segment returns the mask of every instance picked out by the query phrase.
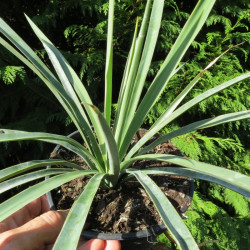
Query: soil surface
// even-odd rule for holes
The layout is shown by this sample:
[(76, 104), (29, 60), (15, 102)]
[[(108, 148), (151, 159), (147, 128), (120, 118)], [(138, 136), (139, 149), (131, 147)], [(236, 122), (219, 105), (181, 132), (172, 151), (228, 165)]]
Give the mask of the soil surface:
[[(158, 214), (156, 209), (147, 194), (139, 183), (133, 178), (129, 178), (124, 181), (115, 189), (107, 190), (99, 188), (97, 195), (95, 197), (84, 229), (106, 233), (127, 233), (133, 231), (137, 231), (144, 230), (152, 226), (162, 223), (160, 216)], [(191, 182), (189, 178), (177, 176), (167, 176), (153, 175), (149, 176), (155, 181), (179, 213), (184, 213), (189, 206), (192, 198), (190, 196)], [(80, 194), (88, 182), (87, 177), (81, 177), (64, 184), (56, 190), (52, 191), (53, 198), (57, 209), (69, 209)], [(155, 152), (168, 154), (183, 155), (175, 146), (170, 143), (164, 143), (159, 145), (149, 153)], [(149, 161), (144, 160), (134, 163), (133, 168), (144, 169), (142, 168), (170, 166), (171, 164), (165, 162)], [(134, 144), (146, 132), (141, 130), (134, 138)], [(67, 158), (72, 156), (63, 150), (61, 153), (61, 157)], [(75, 156), (76, 161), (80, 159)]]

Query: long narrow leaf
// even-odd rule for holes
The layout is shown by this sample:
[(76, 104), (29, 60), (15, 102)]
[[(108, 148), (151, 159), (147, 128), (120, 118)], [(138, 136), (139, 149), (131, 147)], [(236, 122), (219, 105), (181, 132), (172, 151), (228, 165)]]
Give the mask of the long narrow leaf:
[(229, 185), (228, 187), (241, 194), (245, 196), (250, 198), (250, 177), (224, 168), (219, 167), (209, 164), (178, 156), (165, 154), (146, 154), (148, 155), (143, 155), (135, 157), (129, 160), (124, 162), (121, 167), (123, 169), (127, 167), (131, 162), (138, 160), (155, 160), (164, 162), (168, 162), (197, 171), (204, 174), (208, 175), (213, 178), (218, 180), (219, 179), (225, 183)]
[(114, 7), (115, 1), (113, 0), (109, 0), (108, 22), (107, 42), (106, 57), (106, 62), (105, 67), (106, 65), (105, 72), (105, 90), (104, 111), (104, 116), (106, 120), (110, 127), (111, 114), (112, 96), (112, 76), (113, 46), (113, 29), (114, 11)]
[(153, 180), (144, 173), (140, 171), (131, 172), (137, 179), (141, 184), (150, 197), (154, 204), (157, 210), (168, 230), (176, 242), (180, 249), (188, 249), (192, 250), (199, 249), (191, 234), (179, 215), (176, 210), (159, 187), (155, 184)]
[[(143, 154), (154, 148), (156, 146), (171, 139), (189, 132), (210, 127), (217, 126), (217, 125), (229, 122), (238, 121), (244, 119), (249, 119), (250, 117), (250, 111), (242, 111), (240, 112), (236, 112), (218, 116), (214, 118), (210, 118), (199, 121), (192, 123), (174, 131), (160, 137), (137, 153), (137, 155)], [(144, 139), (144, 137), (140, 140), (137, 143), (129, 152), (126, 157), (126, 159), (128, 159), (134, 155), (148, 140), (149, 136), (146, 134)]]
[(33, 65), (43, 73), (53, 84), (56, 88), (60, 88), (60, 84), (53, 74), (51, 72), (36, 54), (23, 40), (15, 31), (11, 29), (9, 25), (0, 18), (0, 32), (14, 44), (28, 59), (29, 61), (33, 63)]
[(127, 159), (132, 156), (135, 152), (136, 147), (137, 149), (140, 144), (140, 147), (146, 143), (153, 135), (159, 131), (168, 124), (186, 111), (188, 110), (195, 105), (209, 97), (237, 83), (250, 77), (250, 72), (244, 74), (234, 78), (211, 89), (210, 89), (196, 97), (186, 103), (180, 107), (170, 115), (167, 119), (163, 119), (162, 117), (157, 120), (157, 125), (153, 129), (148, 131), (145, 135), (138, 143), (138, 146), (136, 143), (135, 147), (131, 149), (129, 153), (126, 157)]
[[(198, 179), (216, 183), (230, 189), (243, 195), (247, 197), (250, 197), (250, 191), (247, 191), (235, 186), (234, 183), (231, 183), (226, 180), (226, 178), (222, 179), (221, 177), (217, 177), (216, 175), (213, 175), (206, 173), (201, 172), (197, 170), (184, 168), (182, 167), (162, 167), (158, 168), (149, 168), (144, 170), (140, 170), (147, 175), (173, 175), (189, 177), (193, 179)], [(137, 171), (139, 170), (129, 168), (123, 172), (131, 174), (132, 171)]]
[(37, 171), (22, 175), (0, 183), (0, 193), (2, 193), (17, 186), (42, 178), (46, 176), (50, 176), (74, 171), (71, 169), (56, 168), (58, 169), (49, 168), (51, 169), (45, 169)]
[(94, 197), (99, 187), (101, 181), (104, 175), (105, 174), (95, 174), (90, 180), (83, 191), (78, 199), (74, 203), (68, 215), (61, 231), (54, 245), (53, 250), (61, 250), (76, 249), (80, 236), (82, 230)]
[(137, 108), (145, 82), (152, 59), (155, 48), (158, 38), (159, 32), (161, 25), (162, 13), (163, 15), (164, 0), (160, 0), (158, 1), (154, 1), (153, 4), (150, 20), (148, 27), (147, 35), (141, 58), (139, 67), (136, 76), (136, 78), (129, 94), (130, 100), (126, 109), (126, 115), (123, 123), (124, 125), (122, 131), (123, 139), (130, 124), (134, 116), (136, 108)]
[[(233, 46), (232, 46), (217, 57), (211, 62), (188, 84), (183, 90), (175, 99), (171, 104), (164, 112), (158, 120), (151, 126), (150, 130), (151, 130), (158, 125), (157, 124), (161, 122), (162, 120), (166, 120), (171, 113), (172, 113), (194, 86), (201, 78), (207, 70), (213, 66), (220, 58), (233, 48), (242, 44), (238, 44)], [(159, 131), (158, 128), (157, 130)]]
[(90, 175), (96, 173), (96, 171), (75, 171), (68, 173), (59, 175), (48, 179), (27, 189), (16, 195), (4, 202), (0, 204), (0, 222), (15, 212), (35, 199), (39, 197), (53, 189), (63, 184), (72, 180), (73, 179), (87, 175)]
[[(27, 59), (4, 40), (0, 36), (0, 43), (8, 50), (12, 53), (38, 75), (39, 78), (43, 81), (56, 97), (71, 118), (74, 123), (81, 134), (88, 148), (92, 151), (88, 140), (89, 136), (92, 140), (93, 147), (95, 148), (94, 136), (91, 136), (92, 131), (87, 122), (78, 112), (79, 112), (75, 104), (72, 100), (68, 95), (59, 82), (54, 76), (48, 69), (40, 59), (32, 50), (12, 29), (0, 18), (0, 31), (27, 57)], [(98, 149), (98, 146), (95, 147)]]
[(109, 174), (109, 178), (110, 180), (112, 185), (115, 185), (118, 180), (119, 175), (120, 171), (120, 164), (118, 151), (115, 139), (111, 130), (111, 129), (108, 124), (101, 112), (94, 106), (92, 108), (96, 113), (96, 117), (99, 121), (101, 125), (101, 131), (102, 131), (107, 150), (108, 154), (109, 163), (109, 167), (110, 168), (105, 171)]
[(0, 182), (1, 182), (9, 178), (32, 169), (33, 170), (37, 168), (55, 165), (61, 165), (80, 170), (84, 170), (79, 166), (73, 163), (62, 160), (56, 159), (49, 159), (47, 160), (35, 160), (18, 164), (4, 169), (2, 170), (0, 170)]
[(190, 17), (185, 25), (166, 59), (157, 75), (143, 99), (140, 104), (132, 121), (131, 122), (129, 127), (122, 145), (119, 151), (120, 158), (123, 158), (135, 133), (136, 133), (141, 126), (146, 116), (166, 86), (173, 72), (179, 63), (181, 59), (196, 36), (205, 22), (207, 17), (211, 10), (215, 0), (203, 0), (198, 3)]
[(117, 105), (117, 109), (115, 114), (115, 118), (113, 128), (113, 132), (115, 136), (116, 141), (118, 142), (118, 136), (116, 131), (119, 120), (121, 109), (121, 107), (123, 103), (126, 88), (128, 88), (128, 83), (127, 85), (128, 78), (131, 73), (131, 70), (133, 59), (135, 55), (135, 48), (138, 26), (138, 16), (136, 20), (136, 25), (133, 38), (131, 47), (129, 53), (126, 63), (125, 67), (121, 84), (119, 94)]
[(47, 52), (52, 63), (64, 87), (71, 97), (75, 105), (79, 112), (79, 119), (82, 118), (81, 120), (83, 123), (84, 128), (88, 129), (88, 135), (91, 140), (92, 146), (96, 155), (100, 163), (102, 160), (100, 150), (98, 146), (93, 133), (88, 122), (88, 120), (76, 94), (77, 93), (89, 116), (94, 127), (96, 131), (97, 137), (102, 145), (102, 135), (98, 129), (99, 127), (94, 118), (94, 114), (87, 104), (92, 104), (91, 98), (89, 96), (87, 91), (83, 85), (79, 78), (67, 61), (59, 51), (43, 33), (26, 15), (26, 17), (33, 30), (42, 43)]
[(201, 76), (199, 73), (186, 87), (175, 99), (170, 105), (164, 112), (158, 120), (151, 126), (150, 131), (151, 129), (150, 133), (157, 133), (159, 130), (157, 126), (158, 122), (159, 124), (161, 120), (165, 119), (172, 113), (185, 97), (189, 92), (201, 78)]
[(38, 132), (29, 132), (14, 130), (1, 129), (2, 133), (1, 135), (0, 133), (0, 142), (12, 141), (25, 140), (37, 140), (51, 143), (60, 145), (68, 149), (73, 152), (82, 157), (87, 164), (91, 169), (97, 169), (101, 171), (103, 171), (103, 170), (99, 163), (81, 144), (74, 140), (68, 137), (59, 135), (46, 133)]
[[(119, 145), (122, 138), (125, 133), (127, 125), (126, 124), (132, 119), (129, 117), (133, 117), (134, 113), (129, 110), (131, 103), (136, 102), (137, 106), (137, 99), (132, 98), (133, 93), (136, 91), (138, 83), (142, 81), (146, 76), (153, 54), (159, 31), (161, 18), (163, 9), (163, 0), (158, 0), (154, 1), (153, 7), (151, 15), (149, 25), (148, 23), (152, 1), (151, 0), (147, 2), (141, 27), (139, 33), (139, 35), (136, 41), (135, 48), (132, 60), (130, 69), (128, 73), (128, 77), (126, 80), (124, 92), (121, 100), (118, 102), (119, 106), (119, 111), (118, 116), (120, 116), (116, 119), (117, 123), (115, 133), (115, 137), (118, 144)], [(139, 76), (141, 77), (141, 81), (134, 79)], [(146, 34), (147, 34), (144, 49), (143, 47)]]
[(192, 99), (180, 107), (169, 116), (165, 121), (163, 119), (160, 123), (160, 126), (163, 127), (167, 124), (172, 121), (195, 105), (206, 99), (211, 96), (235, 84), (247, 79), (250, 77), (250, 72), (248, 72), (223, 83), (213, 88), (208, 90)]

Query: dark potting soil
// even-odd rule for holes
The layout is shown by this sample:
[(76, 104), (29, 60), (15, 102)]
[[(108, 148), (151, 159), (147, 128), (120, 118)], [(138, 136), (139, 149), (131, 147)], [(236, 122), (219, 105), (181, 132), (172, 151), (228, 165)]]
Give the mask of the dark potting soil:
[[(106, 233), (127, 233), (133, 231), (137, 231), (144, 230), (152, 226), (162, 223), (161, 219), (151, 200), (140, 184), (133, 178), (128, 178), (115, 189), (108, 190), (99, 188), (98, 192), (93, 201), (84, 229)], [(192, 198), (190, 196), (191, 182), (189, 178), (177, 176), (167, 176), (153, 175), (149, 176), (155, 181), (179, 213), (185, 211), (190, 204)], [(88, 178), (85, 177), (75, 179), (70, 182), (63, 185), (51, 193), (57, 209), (69, 209), (80, 194), (88, 182)], [(156, 152), (162, 154), (168, 154), (183, 155), (175, 146), (170, 143), (163, 143), (154, 148), (150, 153)], [(133, 168), (137, 168), (141, 169), (153, 167), (164, 167), (172, 165), (166, 162), (148, 161), (143, 160), (133, 164)], [(139, 137), (143, 136), (144, 132), (143, 131), (134, 136), (134, 142), (138, 141)], [(63, 150), (64, 157), (68, 154)], [(75, 157), (76, 162), (81, 159)]]

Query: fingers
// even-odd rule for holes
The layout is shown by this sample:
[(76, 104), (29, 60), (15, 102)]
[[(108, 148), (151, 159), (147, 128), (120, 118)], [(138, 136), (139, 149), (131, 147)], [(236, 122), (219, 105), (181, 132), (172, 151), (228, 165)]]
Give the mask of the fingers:
[(105, 241), (98, 239), (94, 239), (90, 240), (85, 243), (76, 249), (79, 250), (104, 250), (105, 248)]
[(59, 213), (55, 211), (50, 211), (45, 213), (38, 217), (28, 222), (22, 226), (5, 232), (0, 235), (0, 250), (15, 250), (17, 249), (22, 250), (26, 250), (41, 249), (45, 246), (54, 243), (61, 229), (65, 219), (65, 215), (63, 213)]
[(49, 206), (45, 195), (43, 195), (43, 196), (33, 201), (22, 208), (10, 216), (0, 223), (0, 233), (4, 232), (5, 231), (13, 229), (18, 227), (21, 226), (37, 216), (45, 212), (49, 211)]
[(98, 239), (93, 239), (88, 241), (79, 247), (78, 248), (77, 250), (120, 250), (121, 248), (120, 242), (116, 240), (106, 240), (106, 241)]
[(121, 246), (120, 241), (116, 240), (109, 240), (105, 241), (105, 246), (104, 250), (121, 250)]
[(29, 212), (30, 216), (34, 218), (35, 217), (41, 214), (49, 211), (50, 210), (49, 205), (47, 200), (46, 195), (44, 195), (26, 205), (25, 207)]
[[(38, 213), (42, 213), (43, 209), (47, 209), (46, 205), (41, 204), (47, 200), (43, 198), (35, 201), (29, 204), (24, 210), (20, 211), (13, 217), (8, 218), (2, 223), (0, 223), (0, 249), (3, 250), (17, 250), (15, 249), (23, 250), (44, 249), (45, 246), (52, 246), (56, 239), (62, 227), (67, 215), (68, 211), (51, 211), (47, 212), (36, 218), (31, 220), (23, 225), (18, 227), (18, 223), (22, 224), (20, 216), (24, 216), (26, 220), (34, 216)], [(93, 239), (79, 246), (78, 250), (121, 250), (120, 242), (115, 240), (111, 240), (105, 241), (97, 239)], [(1, 229), (2, 231), (9, 230), (1, 234)], [(11, 230), (6, 227), (10, 226)], [(35, 207), (38, 206), (39, 208)]]
[(4, 222), (0, 222), (0, 234), (8, 230), (9, 230), (9, 226), (5, 223)]

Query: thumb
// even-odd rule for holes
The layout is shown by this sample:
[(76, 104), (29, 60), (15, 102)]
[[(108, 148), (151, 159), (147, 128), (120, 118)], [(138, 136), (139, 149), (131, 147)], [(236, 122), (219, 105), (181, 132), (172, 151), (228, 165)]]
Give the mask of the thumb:
[(66, 214), (62, 212), (49, 211), (19, 227), (5, 232), (0, 235), (0, 250), (17, 250), (15, 249), (23, 250), (28, 250), (39, 249), (45, 247), (46, 245), (54, 243), (62, 227), (66, 217)]

